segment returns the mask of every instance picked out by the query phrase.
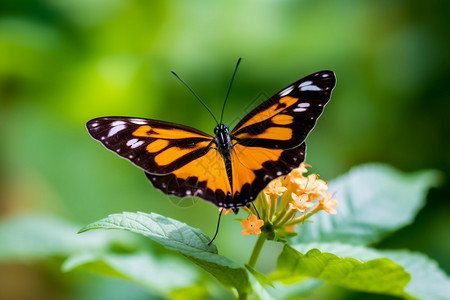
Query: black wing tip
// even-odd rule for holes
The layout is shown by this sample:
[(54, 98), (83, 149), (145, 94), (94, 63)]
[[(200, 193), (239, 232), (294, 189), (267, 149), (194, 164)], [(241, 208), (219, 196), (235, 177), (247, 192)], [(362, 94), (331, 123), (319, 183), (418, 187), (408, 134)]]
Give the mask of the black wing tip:
[(110, 118), (108, 117), (100, 117), (92, 119), (87, 122), (86, 122), (85, 126), (90, 133), (96, 129), (94, 128), (96, 128), (100, 127), (103, 123), (103, 122), (108, 120)]
[(334, 77), (335, 77), (335, 72), (331, 70), (322, 70), (317, 72), (316, 72), (311, 75), (315, 75), (314, 76), (321, 74), (328, 74)]
[(336, 75), (334, 71), (328, 70), (325, 70), (321, 71), (314, 73), (304, 79), (312, 78), (316, 79), (318, 77), (320, 78), (319, 81), (328, 86), (331, 87), (331, 91), (333, 90), (336, 85)]
[(320, 77), (325, 80), (329, 80), (331, 79), (335, 81), (336, 79), (336, 75), (334, 71), (328, 70), (324, 70), (312, 74), (313, 77), (321, 76)]
[(92, 128), (96, 127), (92, 124), (96, 124), (96, 121), (97, 123), (99, 118), (95, 118), (93, 119), (92, 119), (87, 122), (86, 122), (85, 126), (88, 131), (90, 132)]
[(133, 117), (115, 116), (108, 116), (104, 117), (99, 117), (89, 120), (86, 124), (87, 129), (95, 127), (105, 124), (103, 122), (123, 121), (126, 122), (127, 122), (132, 119), (136, 120), (140, 120), (144, 118), (137, 117)]

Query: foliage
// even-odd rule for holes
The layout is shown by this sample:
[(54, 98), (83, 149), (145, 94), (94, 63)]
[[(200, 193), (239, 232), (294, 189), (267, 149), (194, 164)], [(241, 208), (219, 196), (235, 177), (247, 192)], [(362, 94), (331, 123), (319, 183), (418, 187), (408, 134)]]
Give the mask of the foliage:
[[(285, 284), (302, 286), (308, 283), (307, 278), (319, 279), (324, 282), (360, 291), (410, 298), (443, 299), (450, 286), (450, 279), (439, 269), (434, 261), (421, 254), (403, 250), (380, 250), (362, 245), (378, 241), (388, 234), (411, 222), (424, 203), (427, 189), (439, 180), (439, 174), (433, 171), (423, 171), (412, 174), (404, 174), (385, 165), (367, 164), (353, 169), (347, 174), (330, 183), (331, 188), (337, 190), (339, 202), (338, 211), (345, 216), (336, 220), (331, 216), (323, 214), (320, 219), (312, 223), (305, 223), (301, 228), (314, 228), (314, 243), (310, 242), (312, 234), (300, 232), (299, 236), (288, 241), (279, 255), (276, 270), (267, 276), (259, 272), (250, 265), (242, 266), (219, 254), (214, 244), (208, 246), (209, 238), (200, 231), (181, 222), (153, 213), (129, 213), (115, 214), (85, 227), (79, 231), (84, 232), (100, 228), (126, 230), (144, 235), (169, 249), (177, 251), (211, 275), (220, 283), (234, 293), (237, 298), (245, 299), (252, 294), (263, 299), (278, 298), (274, 283), (279, 282)], [(125, 278), (142, 285), (162, 295), (182, 295), (181, 290), (193, 297), (198, 294), (202, 297), (213, 294), (213, 290), (204, 283), (192, 290), (187, 282), (200, 282), (200, 275), (185, 264), (173, 268), (162, 261), (159, 266), (153, 261), (151, 253), (137, 249), (125, 255), (89, 251), (69, 257), (64, 264), (64, 270), (82, 269)], [(389, 209), (384, 216), (380, 214), (376, 220), (365, 216), (365, 210), (373, 210), (374, 204)], [(157, 281), (152, 275), (156, 269), (164, 271)], [(388, 222), (397, 215), (397, 221)], [(179, 274), (174, 277), (169, 275), (174, 272)], [(331, 236), (339, 237), (330, 241)], [(436, 284), (442, 288), (436, 289)]]

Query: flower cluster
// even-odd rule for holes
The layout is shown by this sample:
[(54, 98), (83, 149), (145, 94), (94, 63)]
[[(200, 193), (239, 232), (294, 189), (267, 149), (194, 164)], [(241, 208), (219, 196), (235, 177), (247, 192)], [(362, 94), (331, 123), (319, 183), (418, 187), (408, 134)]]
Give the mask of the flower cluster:
[[(311, 174), (305, 177), (304, 174), (308, 172), (306, 168), (311, 166), (301, 162), (299, 167), (293, 170), (285, 177), (280, 177), (270, 182), (264, 190), (259, 195), (254, 203), (257, 210), (253, 207), (246, 207), (243, 209), (252, 215), (247, 219), (241, 220), (241, 224), (245, 228), (241, 233), (245, 235), (254, 234), (258, 235), (263, 231), (268, 234), (268, 239), (279, 240), (283, 240), (287, 237), (296, 235), (293, 229), (294, 226), (302, 224), (310, 217), (319, 211), (323, 210), (331, 214), (336, 214), (337, 201), (333, 199), (331, 194), (327, 193), (328, 189), (327, 182), (321, 180), (317, 174)], [(257, 219), (258, 212), (261, 219)]]

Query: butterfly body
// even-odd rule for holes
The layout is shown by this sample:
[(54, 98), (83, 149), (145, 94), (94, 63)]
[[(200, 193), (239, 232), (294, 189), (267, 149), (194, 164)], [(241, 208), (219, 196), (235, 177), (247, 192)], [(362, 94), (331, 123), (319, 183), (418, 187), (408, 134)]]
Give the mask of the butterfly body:
[(232, 141), (229, 132), (229, 127), (224, 124), (220, 124), (215, 127), (214, 132), (216, 136), (214, 140), (222, 156), (226, 156), (229, 155), (233, 145), (232, 146)]
[(214, 137), (196, 129), (178, 124), (149, 119), (122, 117), (105, 117), (93, 119), (87, 123), (87, 128), (92, 137), (102, 143), (105, 147), (131, 162), (143, 170), (152, 184), (166, 194), (180, 196), (196, 196), (213, 203), (219, 207), (237, 209), (255, 200), (259, 192), (273, 179), (287, 174), (304, 160), (306, 147), (305, 138), (312, 129), (330, 98), (336, 80), (333, 71), (321, 71), (308, 76), (287, 87), (252, 110), (231, 131), (226, 124), (218, 124), (214, 130)]

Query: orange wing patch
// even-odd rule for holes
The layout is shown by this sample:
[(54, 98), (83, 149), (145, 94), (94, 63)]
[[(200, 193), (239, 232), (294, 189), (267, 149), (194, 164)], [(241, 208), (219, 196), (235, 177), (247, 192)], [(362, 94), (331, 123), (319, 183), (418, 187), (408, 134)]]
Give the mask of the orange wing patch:
[(160, 151), (167, 147), (169, 145), (169, 141), (167, 140), (159, 139), (152, 142), (147, 145), (146, 150), (151, 153), (155, 153)]
[(182, 139), (187, 137), (192, 138), (205, 138), (205, 135), (197, 134), (191, 131), (187, 131), (182, 129), (176, 128), (169, 129), (152, 127), (148, 125), (143, 125), (136, 129), (132, 134), (133, 136), (140, 137), (162, 138), (165, 139)]
[(168, 165), (172, 163), (178, 159), (196, 150), (200, 150), (202, 148), (208, 147), (209, 143), (208, 141), (204, 142), (195, 143), (193, 147), (186, 148), (182, 148), (174, 146), (169, 148), (155, 156), (154, 160), (159, 166), (163, 166)]
[(284, 150), (277, 150), (258, 147), (246, 147), (235, 143), (231, 154), (232, 158), (232, 168), (233, 172), (232, 176), (233, 196), (237, 192), (241, 192), (242, 187), (246, 184), (252, 184), (257, 179), (254, 171), (263, 169), (263, 164), (268, 161), (277, 161), (280, 157), (283, 151)]
[(140, 137), (150, 137), (150, 133), (152, 129), (151, 126), (147, 125), (145, 125), (137, 128), (132, 134), (133, 136)]
[(279, 125), (288, 125), (293, 123), (294, 121), (294, 117), (290, 115), (284, 114), (278, 114), (271, 119), (272, 123)]
[(193, 161), (174, 171), (173, 174), (178, 178), (187, 180), (190, 177), (196, 177), (199, 182), (206, 182), (206, 186), (214, 192), (221, 189), (226, 196), (229, 192), (231, 195), (231, 187), (227, 175), (224, 162), (219, 152), (214, 149), (210, 149), (205, 155)]
[(236, 136), (240, 139), (250, 139), (254, 138), (261, 139), (284, 140), (290, 140), (292, 137), (292, 132), (293, 132), (291, 128), (283, 127), (270, 127), (266, 129), (265, 130), (265, 131), (259, 134), (252, 134), (247, 132), (240, 134)]
[[(239, 129), (235, 129), (232, 131), (237, 131), (242, 128), (255, 124), (262, 122), (270, 118), (284, 110), (288, 107), (289, 107), (295, 104), (298, 100), (298, 98), (288, 97), (290, 96), (286, 96), (279, 99), (278, 103), (276, 103), (269, 107), (257, 113), (248, 120), (241, 126), (240, 125)], [(280, 104), (284, 104), (285, 105), (280, 105)]]

